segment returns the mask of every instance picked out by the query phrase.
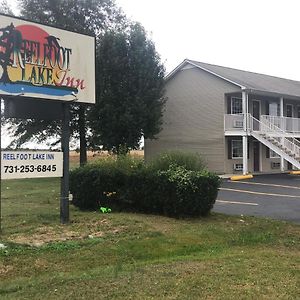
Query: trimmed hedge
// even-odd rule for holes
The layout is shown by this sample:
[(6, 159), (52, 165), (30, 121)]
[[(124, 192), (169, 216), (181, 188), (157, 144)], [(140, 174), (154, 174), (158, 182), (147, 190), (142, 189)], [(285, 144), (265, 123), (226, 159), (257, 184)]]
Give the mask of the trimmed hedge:
[(101, 206), (107, 206), (115, 210), (127, 210), (148, 213), (160, 214), (173, 217), (198, 216), (208, 215), (216, 200), (220, 181), (218, 176), (205, 170), (201, 171), (196, 171), (188, 170), (184, 167), (175, 164), (171, 164), (168, 169), (158, 171), (153, 168), (147, 166), (140, 162), (136, 163), (132, 159), (125, 162), (114, 160), (98, 164), (89, 165), (76, 169), (71, 172), (70, 181), (70, 190), (73, 195), (73, 204), (81, 209), (97, 209)]

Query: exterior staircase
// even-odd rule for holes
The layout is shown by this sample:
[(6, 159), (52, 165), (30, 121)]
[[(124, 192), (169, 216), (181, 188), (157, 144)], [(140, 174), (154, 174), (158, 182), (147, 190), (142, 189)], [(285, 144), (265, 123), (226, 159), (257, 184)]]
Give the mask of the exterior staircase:
[(275, 124), (269, 124), (265, 120), (262, 122), (251, 115), (249, 113), (247, 119), (248, 127), (250, 130), (250, 134), (259, 141), (279, 155), (298, 169), (300, 169), (300, 142), (296, 139), (292, 137), (280, 128), (273, 125)]

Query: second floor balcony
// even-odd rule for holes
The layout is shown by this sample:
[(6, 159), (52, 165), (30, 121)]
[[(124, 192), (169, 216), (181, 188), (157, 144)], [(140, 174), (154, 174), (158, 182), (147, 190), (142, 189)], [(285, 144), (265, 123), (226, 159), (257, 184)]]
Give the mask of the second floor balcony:
[(224, 117), (224, 125), (225, 135), (240, 135), (250, 131), (262, 131), (271, 130), (279, 135), (291, 136), (296, 138), (300, 137), (300, 118), (294, 118), (277, 116), (267, 115), (260, 115), (259, 119), (256, 121), (244, 114), (226, 114)]

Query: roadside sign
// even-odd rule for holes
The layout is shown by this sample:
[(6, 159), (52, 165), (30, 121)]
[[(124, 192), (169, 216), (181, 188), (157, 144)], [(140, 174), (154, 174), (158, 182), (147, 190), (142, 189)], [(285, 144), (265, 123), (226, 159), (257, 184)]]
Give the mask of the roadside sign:
[[(95, 104), (95, 36), (81, 34), (11, 16), (0, 14), (0, 95), (5, 101), (4, 118), (10, 117), (23, 119), (54, 120), (61, 120), (61, 152), (33, 151), (1, 151), (1, 133), (0, 137), (0, 179), (51, 177), (61, 177), (60, 208), (60, 215), (61, 223), (69, 223), (69, 172), (70, 104), (75, 102), (90, 104)], [(1, 232), (1, 188), (0, 190), (0, 234)]]
[(4, 95), (13, 96), (42, 99), (48, 99), (66, 101), (73, 101), (92, 104), (95, 103), (95, 37), (77, 33), (5, 15), (0, 14), (0, 94)]
[(15, 179), (28, 178), (63, 177), (63, 152), (36, 151), (1, 151), (1, 179)]

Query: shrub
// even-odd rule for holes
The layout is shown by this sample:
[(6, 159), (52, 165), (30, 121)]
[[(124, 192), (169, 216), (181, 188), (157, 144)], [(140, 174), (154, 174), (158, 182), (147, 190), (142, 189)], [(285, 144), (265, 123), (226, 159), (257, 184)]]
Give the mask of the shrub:
[(116, 210), (133, 210), (148, 213), (162, 214), (173, 217), (198, 216), (207, 215), (212, 208), (217, 196), (220, 181), (219, 177), (205, 170), (199, 171), (188, 170), (183, 166), (177, 165), (171, 163), (167, 169), (158, 171), (152, 166), (146, 166), (142, 162), (127, 158), (113, 159), (106, 160), (77, 169), (71, 172), (70, 181), (70, 189), (73, 196), (73, 204), (82, 209), (96, 209), (102, 206), (107, 206)]
[(110, 206), (115, 208), (118, 207), (118, 200), (119, 190), (123, 183), (125, 179), (122, 172), (118, 169), (112, 168), (108, 165), (104, 167), (94, 166), (85, 166), (77, 169), (71, 172), (70, 177), (70, 190), (73, 195), (73, 204), (77, 206), (81, 209), (96, 209), (102, 206)]
[(160, 182), (163, 182), (166, 189), (167, 195), (165, 195), (164, 208), (164, 214), (172, 217), (193, 216), (203, 216), (208, 214), (213, 207), (214, 204), (217, 197), (218, 189), (220, 184), (220, 180), (218, 176), (212, 173), (205, 171), (199, 172), (188, 170), (181, 166), (171, 165), (168, 170), (159, 172)]
[(78, 168), (70, 172), (70, 190), (73, 195), (73, 204), (82, 209), (96, 209), (100, 206), (109, 206), (119, 210), (122, 206), (121, 200), (126, 184), (127, 178), (129, 174), (142, 167), (144, 162), (140, 159), (134, 159), (129, 156), (121, 156), (117, 158), (110, 157), (96, 161), (83, 167)]
[(188, 153), (180, 151), (170, 151), (162, 153), (161, 154), (152, 159), (149, 163), (149, 167), (150, 167), (155, 170), (159, 171), (164, 170), (168, 170), (172, 164), (173, 165), (181, 166), (188, 170), (197, 171), (202, 171), (206, 169), (205, 163), (201, 157), (198, 153)]

